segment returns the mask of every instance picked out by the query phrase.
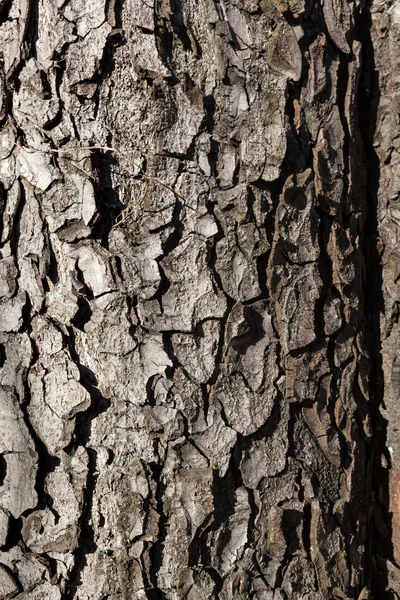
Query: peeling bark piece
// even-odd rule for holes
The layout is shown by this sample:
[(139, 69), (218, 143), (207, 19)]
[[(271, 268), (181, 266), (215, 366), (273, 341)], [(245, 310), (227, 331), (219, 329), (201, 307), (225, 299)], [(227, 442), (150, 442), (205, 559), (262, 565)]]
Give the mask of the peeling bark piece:
[[(146, 536), (147, 541), (151, 539), (147, 527), (149, 518), (145, 503), (150, 493), (145, 470), (137, 457), (131, 456), (129, 448), (121, 449), (111, 466), (103, 465), (99, 478), (99, 484), (94, 496), (94, 504), (95, 512), (94, 527), (96, 544), (105, 552), (111, 550), (119, 552), (134, 540)], [(129, 472), (124, 472), (129, 462)]]
[(136, 26), (145, 29), (149, 30), (150, 32), (154, 31), (154, 0), (128, 0), (126, 6), (133, 21)]
[(316, 101), (321, 94), (326, 91), (327, 81), (327, 69), (325, 63), (325, 57), (328, 52), (326, 36), (322, 33), (310, 46), (309, 50), (310, 54), (310, 69), (307, 84), (307, 98), (309, 102)]
[(76, 258), (76, 266), (82, 274), (84, 286), (85, 284), (95, 297), (114, 291), (115, 287), (110, 266), (110, 253), (104, 249), (91, 242), (80, 242), (71, 253), (71, 257)]
[[(277, 342), (270, 315), (265, 301), (259, 301), (245, 306), (238, 304), (234, 306), (227, 322), (227, 337), (226, 342), (231, 348), (225, 348), (226, 354), (224, 372), (228, 374), (240, 372), (245, 378), (249, 387), (255, 392), (264, 390), (264, 383), (273, 396), (272, 390), (274, 389), (273, 382), (277, 376), (276, 364)], [(268, 372), (268, 378), (264, 377)]]
[(120, 229), (114, 229), (110, 235), (109, 242), (109, 246), (110, 250), (115, 252), (120, 262), (119, 270), (117, 266), (113, 270), (120, 273), (119, 289), (125, 289), (128, 294), (135, 295), (144, 300), (149, 299), (155, 295), (161, 283), (161, 276), (157, 258), (162, 257), (162, 248), (161, 241), (158, 235), (151, 236), (151, 243), (145, 244), (137, 244), (127, 232)]
[(238, 75), (236, 71), (232, 70), (229, 77), (230, 82), (232, 87), (228, 91), (226, 96), (227, 108), (227, 113), (233, 118), (239, 117), (249, 110), (249, 106), (248, 97), (245, 85), (246, 84), (245, 80), (242, 76)]
[(17, 519), (26, 510), (36, 507), (37, 497), (35, 489), (35, 483), (38, 459), (33, 442), (23, 419), (23, 415), (16, 399), (11, 393), (1, 390), (1, 408), (0, 417), (2, 434), (0, 452), (4, 458), (6, 471), (3, 481), (0, 501), (2, 509), (8, 510)]
[(7, 538), (9, 531), (9, 515), (4, 510), (0, 508), (0, 543), (1, 547), (6, 545)]
[[(301, 266), (292, 266), (288, 268), (289, 273), (285, 272), (285, 267), (277, 267), (275, 276), (278, 281), (277, 304), (277, 312), (283, 348), (285, 353), (305, 347), (316, 339), (314, 325), (314, 316), (315, 302), (319, 299), (322, 286), (317, 264), (312, 263)], [(288, 286), (283, 284), (284, 280), (291, 282)]]
[(46, 491), (53, 500), (51, 510), (47, 508), (40, 511), (35, 511), (23, 519), (22, 534), (24, 541), (31, 551), (40, 554), (44, 552), (58, 554), (72, 553), (78, 545), (79, 521), (84, 501), (84, 488), (86, 484), (87, 472), (87, 454), (83, 448), (79, 448), (72, 459), (61, 453), (61, 465), (46, 476), (45, 487)]
[(259, 296), (261, 292), (258, 275), (258, 270), (257, 259), (266, 249), (266, 243), (260, 234), (259, 229), (252, 223), (239, 225), (235, 223), (235, 228), (228, 230), (225, 237), (218, 242), (216, 246), (217, 256), (217, 266), (225, 292), (234, 299), (244, 302), (249, 301)]
[(221, 381), (216, 389), (215, 394), (224, 407), (225, 412), (228, 424), (235, 430), (244, 435), (249, 435), (255, 432), (265, 423), (271, 412), (273, 404), (273, 394), (269, 393), (262, 393), (256, 394), (251, 391), (242, 376), (238, 374), (232, 374), (227, 381)]
[(196, 236), (190, 236), (166, 257), (161, 261), (161, 265), (170, 284), (168, 290), (163, 296), (163, 315), (156, 315), (151, 313), (143, 314), (145, 305), (139, 307), (139, 313), (147, 327), (156, 331), (181, 330), (189, 332), (193, 330), (200, 321), (211, 318), (220, 318), (224, 315), (226, 304), (225, 299), (221, 292), (215, 292), (213, 275), (207, 263), (207, 251), (205, 243)]
[[(277, 230), (275, 235), (278, 240), (279, 250), (291, 263), (300, 264), (312, 262), (318, 259), (320, 252), (318, 240), (318, 235), (320, 220), (315, 207), (311, 169), (299, 175), (289, 177), (285, 184), (282, 194), (282, 200), (277, 210)], [(275, 261), (279, 263), (279, 258), (275, 255)]]
[(188, 373), (192, 379), (199, 383), (204, 383), (210, 379), (214, 371), (216, 354), (218, 350), (218, 341), (220, 333), (220, 325), (218, 321), (214, 320), (208, 320), (200, 324), (194, 334), (173, 334), (172, 341), (175, 355), (183, 367)]
[[(240, 340), (240, 336), (234, 336), (237, 340), (233, 348), (228, 350), (223, 371), (212, 391), (213, 396), (219, 399), (224, 409), (228, 424), (234, 429), (243, 435), (250, 435), (259, 429), (266, 421), (270, 415), (273, 407), (277, 392), (273, 382), (278, 375), (276, 364), (276, 354), (277, 348), (270, 316), (267, 312), (265, 302), (256, 303), (248, 310), (252, 317), (251, 332), (248, 339)], [(240, 311), (232, 311), (230, 326), (233, 327), (234, 321), (240, 318)], [(264, 376), (268, 372), (268, 379)]]
[(71, 86), (85, 80), (91, 79), (96, 73), (99, 67), (100, 61), (102, 57), (106, 43), (112, 29), (109, 24), (106, 22), (96, 29), (91, 29), (84, 39), (71, 45), (67, 53), (66, 57), (68, 68), (67, 72), (68, 76), (68, 85)]
[[(93, 185), (88, 178), (84, 178), (80, 174), (63, 172), (63, 184), (62, 188), (55, 186), (51, 187), (41, 198), (41, 203), (44, 209), (49, 230), (52, 233), (57, 232), (59, 237), (68, 237), (68, 228), (75, 225), (75, 236), (77, 239), (87, 237), (91, 230), (86, 226), (91, 224), (97, 212), (97, 205)], [(60, 164), (64, 167), (64, 162)]]
[[(129, 332), (130, 323), (128, 317), (128, 307), (124, 298), (118, 295), (110, 294), (105, 297), (103, 297), (93, 303), (93, 310), (90, 321), (85, 327), (86, 337), (90, 346), (93, 344), (98, 345), (99, 352), (103, 354), (109, 354), (123, 357), (133, 351), (138, 346), (138, 342)], [(124, 334), (120, 333), (123, 326)]]
[(41, 309), (44, 299), (44, 293), (42, 280), (36, 266), (36, 260), (29, 258), (19, 258), (19, 277), (18, 282), (21, 288), (23, 288), (27, 294), (32, 305), (34, 311), (39, 313)]
[(5, 389), (9, 388), (15, 390), (19, 398), (24, 398), (25, 390), (25, 379), (32, 357), (32, 344), (29, 336), (26, 332), (21, 334), (0, 335), (0, 341), (6, 349), (4, 361), (0, 371), (0, 383)]
[(16, 578), (24, 590), (32, 590), (43, 583), (43, 579), (48, 578), (50, 574), (49, 563), (44, 557), (38, 557), (30, 553), (24, 552), (17, 545), (5, 552), (0, 552), (0, 561), (11, 571), (16, 574)]
[[(253, 442), (247, 450), (243, 452), (239, 468), (241, 472), (244, 485), (248, 488), (256, 490), (260, 482), (265, 477), (272, 477), (277, 475), (283, 471), (287, 463), (288, 433), (289, 408), (287, 402), (281, 406), (278, 425), (271, 437)], [(271, 419), (275, 418), (272, 415)]]
[(133, 557), (130, 556), (122, 549), (114, 555), (109, 555), (105, 553), (95, 553), (88, 556), (87, 563), (83, 569), (81, 575), (81, 583), (79, 586), (79, 600), (90, 600), (93, 598), (100, 598), (110, 593), (117, 597), (121, 593), (128, 597), (136, 598), (139, 600), (145, 600), (147, 595), (141, 572), (141, 556)]
[(59, 68), (57, 61), (53, 58), (61, 54), (64, 44), (69, 44), (75, 40), (76, 36), (73, 32), (73, 24), (60, 17), (60, 13), (58, 9), (58, 4), (52, 0), (39, 0), (38, 4), (37, 21), (37, 35), (36, 48), (37, 58), (40, 64), (45, 68), (54, 67), (55, 69)]
[(31, 399), (28, 409), (29, 416), (37, 432), (51, 453), (55, 452), (68, 445), (74, 430), (74, 418), (77, 413), (86, 410), (90, 404), (90, 396), (86, 389), (79, 383), (80, 375), (79, 370), (65, 351), (61, 350), (45, 359), (44, 365), (35, 365), (29, 373), (28, 380), (31, 392)]
[(20, 219), (20, 226), (22, 237), (20, 244), (18, 246), (18, 259), (22, 264), (25, 260), (30, 267), (25, 272), (21, 264), (20, 269), (24, 272), (20, 274), (19, 282), (21, 286), (29, 292), (29, 288), (34, 289), (38, 289), (41, 296), (43, 295), (41, 280), (44, 276), (47, 266), (47, 261), (49, 257), (49, 252), (43, 230), (43, 220), (41, 215), (40, 206), (38, 201), (31, 189), (25, 189), (25, 201)]
[(10, 257), (0, 260), (0, 298), (11, 298), (15, 293), (17, 289), (17, 283), (16, 279), (18, 272), (15, 259)]
[(267, 88), (257, 95), (246, 119), (246, 127), (240, 133), (241, 143), (238, 152), (245, 168), (246, 178), (252, 183), (260, 178), (265, 181), (273, 181), (279, 177), (281, 166), (285, 156), (287, 142), (284, 121), (284, 107), (282, 94), (277, 92), (283, 86), (281, 82), (268, 81)]
[(324, 526), (319, 507), (314, 500), (311, 505), (312, 509), (311, 525), (310, 529), (311, 549), (311, 558), (315, 566), (315, 571), (318, 581), (319, 588), (324, 596), (331, 594), (335, 588), (344, 596), (349, 593), (350, 582), (348, 569), (346, 565), (346, 551), (342, 536), (338, 530), (331, 533), (327, 532)]
[(88, 33), (93, 29), (99, 28), (105, 22), (105, 8), (106, 4), (105, 0), (92, 0), (87, 6), (83, 5), (77, 0), (70, 0), (63, 10), (63, 17), (76, 25), (78, 36), (85, 38)]
[(29, 25), (29, 19), (31, 7), (30, 0), (18, 0), (12, 3), (8, 16), (8, 20), (5, 20), (0, 27), (0, 40), (3, 48), (7, 46), (7, 51), (3, 55), (5, 72), (8, 77), (12, 76), (14, 71), (18, 66), (23, 56), (23, 43), (25, 40)]
[(341, 300), (335, 295), (331, 292), (328, 296), (326, 303), (324, 307), (324, 330), (326, 335), (329, 336), (339, 331), (342, 325), (343, 321), (342, 314), (343, 306)]
[[(167, 95), (165, 101), (173, 103), (174, 108), (170, 108), (176, 112), (174, 122), (168, 129), (164, 138), (162, 148), (164, 152), (168, 153), (185, 155), (198, 132), (204, 117), (204, 111), (202, 103), (202, 97), (199, 104), (190, 101), (189, 97), (184, 92), (180, 85), (173, 89), (173, 94), (170, 101)], [(163, 109), (168, 111), (168, 105)]]
[(211, 469), (194, 470), (180, 469), (176, 474), (174, 480), (166, 491), (166, 497), (174, 495), (174, 504), (166, 507), (169, 514), (169, 529), (164, 543), (168, 550), (159, 573), (161, 589), (167, 590), (172, 588), (177, 574), (187, 562), (191, 542), (197, 543), (195, 536), (205, 528), (210, 519), (214, 509), (211, 487), (213, 474)]
[(133, 27), (128, 32), (128, 36), (133, 67), (138, 71), (143, 70), (154, 76), (167, 77), (170, 75), (170, 71), (164, 63), (159, 55), (155, 37), (152, 33), (143, 32), (132, 23)]
[(26, 304), (26, 293), (19, 291), (17, 296), (9, 299), (3, 297), (0, 301), (0, 332), (18, 332), (22, 324), (23, 310)]
[(198, 427), (192, 437), (197, 447), (208, 459), (212, 467), (217, 470), (220, 476), (224, 477), (228, 469), (231, 455), (230, 453), (236, 441), (237, 437), (236, 431), (225, 423), (221, 415), (221, 405), (217, 403), (211, 405), (206, 418), (206, 423), (205, 427)]
[[(12, 230), (15, 215), (16, 215), (21, 197), (21, 185), (19, 181), (15, 181), (15, 176), (9, 187), (5, 185), (7, 192), (5, 204), (3, 211), (3, 226), (1, 236), (1, 240), (4, 244), (10, 238)], [(0, 163), (0, 170), (3, 162), (2, 160)], [(6, 183), (2, 180), (3, 185)]]
[[(148, 159), (146, 176), (148, 181), (139, 183), (137, 195), (133, 193), (126, 210), (132, 211), (132, 227), (134, 231), (147, 232), (153, 232), (162, 226), (172, 222), (174, 212), (177, 208), (177, 202), (182, 202), (177, 189), (177, 182), (176, 171), (179, 167), (179, 159), (161, 154)], [(160, 102), (152, 117), (157, 123), (157, 148), (161, 146), (165, 131), (169, 129), (171, 124), (165, 114), (164, 102)], [(159, 237), (154, 236), (154, 240), (159, 242)], [(141, 238), (147, 240), (147, 235)]]
[(48, 600), (61, 600), (62, 596), (60, 591), (58, 587), (46, 582), (34, 588), (33, 590), (19, 594), (19, 598), (22, 600), (42, 600), (44, 597)]
[(16, 139), (16, 133), (15, 128), (12, 121), (8, 121), (5, 125), (0, 132), (0, 160), (5, 160), (3, 159), (8, 158), (13, 151), (15, 147)]
[[(250, 508), (247, 490), (243, 487), (239, 487), (235, 492), (235, 501), (233, 513), (226, 522), (214, 535), (211, 532), (210, 537), (215, 545), (214, 563), (217, 570), (225, 576), (234, 569), (235, 565), (242, 556), (248, 540), (248, 524), (250, 517)], [(230, 535), (226, 535), (229, 529)]]
[(349, 44), (346, 37), (352, 28), (353, 21), (350, 4), (342, 0), (324, 0), (323, 5), (323, 10), (326, 26), (333, 41), (340, 50), (346, 54), (350, 52)]
[(218, 156), (218, 176), (221, 189), (228, 188), (234, 184), (234, 178), (236, 174), (238, 165), (238, 154), (236, 149), (233, 145), (221, 144), (220, 150)]
[(282, 74), (296, 81), (300, 78), (302, 67), (302, 57), (293, 28), (288, 25), (286, 21), (282, 21), (278, 26), (274, 32), (269, 43), (268, 50), (268, 61), (272, 68)]
[(338, 467), (340, 467), (342, 461), (341, 456), (341, 447), (339, 437), (329, 412), (329, 398), (331, 386), (331, 381), (329, 377), (325, 377), (321, 382), (316, 401), (312, 407), (303, 407), (303, 414), (306, 422), (312, 432), (325, 455), (331, 463)]
[(20, 147), (17, 153), (17, 166), (19, 174), (33, 186), (39, 190), (44, 191), (58, 178), (57, 172), (51, 163), (51, 155), (44, 150), (38, 150)]
[[(105, 396), (117, 396), (135, 404), (145, 404), (147, 400), (147, 383), (156, 375), (164, 375), (167, 367), (172, 364), (163, 347), (161, 336), (154, 334), (144, 339), (133, 337), (129, 330), (131, 325), (127, 315), (128, 311), (125, 299), (113, 294), (106, 294), (96, 300), (93, 306), (93, 312), (91, 320), (85, 327), (85, 333), (76, 332), (78, 347), (82, 362), (87, 365), (96, 375), (98, 385)], [(121, 323), (125, 329), (125, 333), (121, 335)]]
[(20, 86), (18, 93), (14, 97), (14, 112), (17, 123), (21, 127), (26, 127), (33, 124), (42, 129), (55, 119), (60, 108), (56, 85), (56, 80), (55, 73), (51, 72), (45, 72), (36, 59), (31, 58), (24, 67), (19, 76)]
[(17, 583), (7, 570), (0, 564), (0, 593), (1, 597), (5, 599), (14, 597), (19, 590)]
[[(90, 402), (89, 395), (79, 382), (73, 379), (66, 379), (60, 389), (59, 386), (61, 382), (59, 378), (54, 374), (49, 374), (44, 377), (44, 382), (46, 390), (46, 396), (49, 400), (54, 398), (54, 410), (61, 418), (71, 418), (78, 412), (87, 408)], [(56, 400), (54, 397), (56, 388), (60, 391), (60, 397)], [(57, 370), (57, 362), (54, 366), (55, 370)], [(80, 376), (75, 371), (74, 376)]]
[(273, 0), (274, 4), (279, 12), (284, 15), (289, 9), (293, 15), (293, 17), (297, 18), (305, 12), (306, 6), (306, 2), (303, 0)]
[(326, 121), (326, 127), (319, 129), (315, 147), (313, 147), (315, 179), (315, 188), (317, 197), (319, 197), (322, 205), (329, 213), (333, 215), (338, 213), (343, 193), (343, 180), (344, 162), (342, 148), (344, 133), (341, 127), (338, 109), (333, 107), (332, 113), (332, 117)]
[(164, 440), (172, 441), (181, 437), (184, 433), (185, 426), (183, 418), (179, 411), (172, 408), (160, 406), (155, 406), (146, 410), (147, 418), (147, 428), (151, 437), (160, 437)]
[(186, 598), (189, 600), (207, 600), (215, 597), (217, 586), (211, 575), (206, 570), (201, 567), (196, 567), (191, 569), (185, 569), (179, 572), (177, 579), (178, 585), (177, 584), (179, 598)]
[(0, 180), (5, 189), (8, 190), (15, 184), (16, 176), (16, 162), (15, 155), (11, 154), (6, 158), (0, 161)]
[(294, 600), (302, 600), (308, 597), (307, 593), (312, 592), (315, 586), (315, 568), (311, 561), (299, 556), (294, 558), (285, 571), (285, 575), (283, 579), (282, 586), (288, 597)]

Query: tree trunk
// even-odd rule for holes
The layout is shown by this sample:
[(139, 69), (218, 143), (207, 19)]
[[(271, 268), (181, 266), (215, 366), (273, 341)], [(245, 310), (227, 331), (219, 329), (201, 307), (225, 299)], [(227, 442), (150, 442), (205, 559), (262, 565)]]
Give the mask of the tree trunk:
[(1, 404), (0, 479), (0, 598), (67, 600), (145, 599), (294, 600), (351, 599), (400, 598), (400, 443), (396, 405), (400, 386), (399, 203), (400, 5), (366, 5), (356, 0), (49, 0), (0, 0), (0, 119), (0, 169), (2, 213), (0, 279)]

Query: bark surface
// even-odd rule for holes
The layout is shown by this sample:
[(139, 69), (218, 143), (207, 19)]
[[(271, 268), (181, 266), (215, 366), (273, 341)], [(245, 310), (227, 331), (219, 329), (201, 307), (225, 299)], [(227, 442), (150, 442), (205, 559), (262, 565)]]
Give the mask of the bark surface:
[(353, 0), (0, 0), (0, 171), (2, 216), (0, 262), (0, 490), (0, 598), (67, 600), (143, 599), (192, 600), (281, 600), (368, 599), (374, 587), (378, 598), (400, 598), (400, 483), (400, 445), (396, 407), (400, 381), (400, 243), (398, 239), (400, 175), (399, 134), (400, 86), (400, 9), (397, 3), (369, 5)]

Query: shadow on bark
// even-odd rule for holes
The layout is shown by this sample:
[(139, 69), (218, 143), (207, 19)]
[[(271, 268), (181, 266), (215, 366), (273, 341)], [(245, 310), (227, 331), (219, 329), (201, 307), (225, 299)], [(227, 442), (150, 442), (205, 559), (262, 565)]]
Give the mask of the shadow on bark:
[(360, 20), (360, 36), (363, 47), (363, 63), (359, 91), (359, 123), (366, 157), (367, 179), (366, 197), (368, 210), (364, 233), (364, 245), (366, 269), (365, 286), (365, 308), (367, 327), (367, 337), (371, 367), (369, 382), (371, 403), (370, 410), (374, 431), (369, 458), (372, 493), (371, 502), (372, 521), (369, 536), (366, 559), (367, 567), (371, 573), (371, 589), (376, 598), (389, 599), (397, 598), (396, 594), (390, 589), (388, 561), (394, 562), (393, 546), (392, 514), (390, 510), (389, 476), (390, 458), (387, 446), (387, 421), (379, 410), (384, 407), (384, 384), (381, 345), (380, 313), (384, 314), (383, 285), (381, 254), (379, 250), (378, 199), (380, 179), (380, 161), (373, 144), (374, 134), (377, 122), (377, 114), (380, 98), (379, 73), (376, 69), (373, 45), (371, 37), (371, 2), (369, 2)]

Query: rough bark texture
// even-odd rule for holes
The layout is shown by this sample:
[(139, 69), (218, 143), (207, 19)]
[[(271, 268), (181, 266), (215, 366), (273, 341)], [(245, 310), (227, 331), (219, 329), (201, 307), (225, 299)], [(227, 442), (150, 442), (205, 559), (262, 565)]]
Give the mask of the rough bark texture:
[(400, 441), (396, 406), (400, 384), (400, 243), (399, 66), (400, 6), (349, 0), (0, 0), (0, 169), (2, 213), (0, 276), (1, 395), (0, 408), (0, 598), (64, 600), (148, 599), (366, 600), (374, 587), (378, 597), (400, 598)]
[(377, 2), (372, 6), (370, 28), (372, 44), (368, 59), (370, 67), (369, 72), (365, 73), (367, 96), (370, 108), (370, 121), (366, 124), (366, 133), (373, 142), (368, 155), (371, 172), (369, 195), (371, 199), (370, 222), (370, 233), (377, 236), (375, 256), (371, 255), (371, 264), (375, 273), (371, 281), (374, 291), (371, 298), (376, 331), (380, 336), (382, 350), (373, 356), (377, 376), (376, 381), (375, 405), (381, 405), (381, 414), (376, 431), (381, 448), (387, 447), (377, 471), (376, 499), (374, 513), (379, 551), (376, 559), (379, 580), (389, 589), (388, 598), (400, 598), (400, 479), (400, 426), (398, 405), (400, 388), (400, 279), (400, 229), (400, 69), (399, 51), (400, 43), (400, 6), (398, 2), (389, 7)]

